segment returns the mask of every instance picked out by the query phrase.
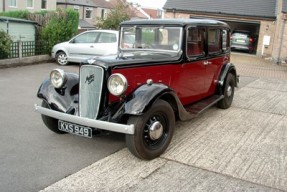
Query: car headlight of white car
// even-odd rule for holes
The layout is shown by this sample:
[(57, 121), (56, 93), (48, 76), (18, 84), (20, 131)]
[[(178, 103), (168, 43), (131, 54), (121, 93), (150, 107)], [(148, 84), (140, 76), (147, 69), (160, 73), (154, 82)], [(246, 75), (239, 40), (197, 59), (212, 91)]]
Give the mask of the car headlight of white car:
[(127, 79), (122, 74), (116, 73), (112, 75), (111, 75), (108, 80), (108, 89), (111, 94), (116, 96), (120, 96), (127, 90), (128, 84)]
[(50, 80), (52, 85), (56, 88), (62, 88), (65, 84), (67, 80), (67, 77), (64, 71), (65, 70), (59, 69), (55, 69), (51, 71), (50, 76)]

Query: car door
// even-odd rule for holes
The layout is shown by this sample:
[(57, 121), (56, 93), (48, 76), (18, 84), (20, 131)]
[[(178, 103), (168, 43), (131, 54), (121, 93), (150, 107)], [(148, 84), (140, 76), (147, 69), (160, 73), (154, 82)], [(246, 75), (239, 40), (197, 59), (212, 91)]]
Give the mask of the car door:
[(207, 33), (207, 51), (208, 51), (206, 63), (206, 71), (205, 88), (207, 92), (207, 96), (214, 94), (218, 82), (217, 82), (219, 74), (224, 64), (229, 61), (228, 55), (226, 54), (229, 50), (229, 31), (218, 28), (208, 28)]
[(96, 55), (107, 55), (116, 54), (118, 49), (118, 35), (117, 33), (109, 32), (101, 32), (99, 35), (99, 36), (96, 43), (93, 46), (93, 54)]
[(200, 99), (203, 97), (206, 91), (205, 85), (206, 67), (205, 63), (206, 61), (205, 40), (206, 29), (203, 27), (188, 27), (186, 33), (186, 53), (187, 61), (182, 64), (181, 68), (181, 72), (179, 75), (179, 80), (178, 84), (180, 85), (178, 95), (182, 98), (181, 100), (183, 104), (191, 103)]
[(86, 32), (79, 35), (70, 41), (68, 48), (68, 55), (73, 59), (85, 59), (94, 55), (94, 47), (99, 36), (100, 32), (94, 31), (89, 31), (91, 32)]

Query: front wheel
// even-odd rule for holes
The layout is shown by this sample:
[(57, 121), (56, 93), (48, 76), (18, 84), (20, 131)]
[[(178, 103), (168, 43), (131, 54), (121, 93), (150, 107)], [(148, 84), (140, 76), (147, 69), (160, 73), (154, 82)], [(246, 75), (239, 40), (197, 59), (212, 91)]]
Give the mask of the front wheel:
[[(66, 132), (64, 132), (58, 129), (58, 120), (50, 117), (49, 116), (41, 115), (43, 121), (47, 128), (54, 132), (58, 134), (66, 134)], [(46, 101), (43, 100), (41, 106), (45, 108), (50, 108)]]
[(155, 158), (161, 155), (165, 151), (169, 144), (172, 138), (175, 124), (175, 119), (174, 112), (171, 106), (166, 101), (162, 100), (157, 100), (153, 105), (146, 113), (141, 116), (130, 116), (128, 120), (128, 124), (134, 124), (135, 128), (135, 135), (126, 135), (126, 141), (127, 147), (133, 155), (141, 159), (150, 160)]
[(229, 73), (228, 74), (226, 80), (224, 84), (223, 92), (224, 96), (224, 98), (217, 103), (217, 106), (222, 109), (226, 109), (230, 107), (232, 103), (234, 95), (235, 85), (235, 76), (233, 74)]
[(60, 65), (67, 65), (68, 63), (68, 58), (66, 53), (62, 51), (60, 51), (60, 52), (56, 54), (56, 62)]

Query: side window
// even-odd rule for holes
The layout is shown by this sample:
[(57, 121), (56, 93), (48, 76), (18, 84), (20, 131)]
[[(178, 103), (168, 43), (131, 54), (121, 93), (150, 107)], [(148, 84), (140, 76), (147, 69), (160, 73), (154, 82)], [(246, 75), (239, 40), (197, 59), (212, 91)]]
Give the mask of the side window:
[(188, 57), (202, 56), (205, 55), (204, 48), (204, 41), (205, 29), (197, 28), (193, 27), (189, 27), (187, 33), (187, 41), (186, 52)]
[(208, 29), (208, 50), (209, 54), (213, 54), (220, 53), (221, 51), (221, 36), (220, 29)]
[(223, 52), (226, 52), (230, 50), (230, 34), (228, 30), (222, 30), (222, 48)]
[(106, 33), (102, 32), (98, 40), (98, 43), (115, 43), (117, 41), (116, 36), (116, 34), (110, 33)]
[(100, 33), (94, 32), (87, 32), (89, 33), (85, 33), (81, 35), (80, 35), (73, 40), (74, 43), (95, 43), (97, 38), (99, 34)]
[(41, 0), (41, 9), (47, 9), (47, 0)]

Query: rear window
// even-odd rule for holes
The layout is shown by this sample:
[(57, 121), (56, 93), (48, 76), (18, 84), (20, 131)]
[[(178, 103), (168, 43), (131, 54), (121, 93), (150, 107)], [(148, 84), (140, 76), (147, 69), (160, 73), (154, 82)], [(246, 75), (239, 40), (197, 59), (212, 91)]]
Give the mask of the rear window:
[(250, 34), (244, 33), (238, 33), (236, 32), (232, 34), (232, 37), (240, 37), (245, 38), (250, 37)]

